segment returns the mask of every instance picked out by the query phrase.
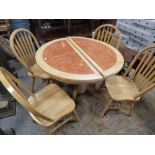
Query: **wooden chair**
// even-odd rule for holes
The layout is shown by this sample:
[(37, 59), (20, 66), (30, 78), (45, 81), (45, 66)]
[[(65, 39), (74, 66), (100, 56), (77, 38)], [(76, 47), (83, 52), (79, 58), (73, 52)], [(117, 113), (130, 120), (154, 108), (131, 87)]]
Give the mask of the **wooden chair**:
[[(68, 96), (66, 92), (57, 85), (53, 83), (43, 88), (39, 91), (35, 93), (33, 93), (10, 73), (5, 69), (1, 67), (0, 70), (0, 80), (2, 83), (15, 99), (27, 110), (28, 110), (31, 116), (34, 120), (36, 122), (41, 125), (45, 127), (45, 129), (46, 133), (50, 133), (53, 132), (60, 127), (69, 121), (74, 119), (78, 120), (78, 117), (75, 111), (75, 104), (73, 100)], [(26, 97), (25, 93), (26, 93), (31, 97)], [(23, 94), (21, 90), (23, 90), (25, 94)]]
[(93, 39), (97, 39), (97, 40), (105, 42), (111, 45), (116, 48), (118, 48), (121, 40), (121, 34), (119, 30), (116, 26), (109, 24), (104, 24), (102, 25), (97, 28), (96, 29), (93, 33), (92, 36)]
[[(110, 99), (104, 108), (104, 109), (101, 115), (102, 117), (106, 113), (108, 109), (112, 108), (113, 109), (119, 109), (123, 107), (123, 105), (124, 101), (128, 103), (129, 107), (129, 114), (131, 117), (135, 103), (140, 100), (140, 96), (142, 96), (142, 95), (150, 90), (155, 87), (155, 44), (149, 46), (145, 48), (140, 52), (138, 53), (130, 64), (123, 76), (119, 76), (115, 75), (110, 77), (105, 80), (105, 84), (107, 88), (108, 92), (110, 96)], [(119, 104), (115, 104), (115, 106), (114, 107), (113, 101), (115, 101)]]
[(35, 79), (36, 77), (41, 78), (44, 80), (47, 80), (52, 78), (47, 74), (36, 64), (35, 55), (36, 52), (39, 47), (39, 44), (34, 35), (28, 30), (21, 28), (20, 28), (13, 31), (10, 37), (10, 45), (11, 49), (13, 52), (15, 56), (22, 65), (27, 69), (28, 73), (29, 76), (32, 77), (32, 92), (34, 92)]

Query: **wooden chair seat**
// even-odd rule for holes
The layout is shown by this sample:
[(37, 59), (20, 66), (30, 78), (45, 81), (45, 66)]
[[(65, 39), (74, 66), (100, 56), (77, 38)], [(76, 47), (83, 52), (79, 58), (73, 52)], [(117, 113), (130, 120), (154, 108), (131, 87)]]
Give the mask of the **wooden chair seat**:
[(28, 71), (28, 75), (32, 77), (36, 77), (44, 79), (51, 79), (51, 76), (50, 76), (45, 72), (36, 64), (35, 64), (30, 68), (31, 70), (34, 74), (32, 74), (29, 72)]
[(56, 122), (60, 119), (73, 111), (75, 107), (75, 104), (73, 100), (69, 97), (65, 91), (61, 89), (58, 85), (54, 84), (50, 84), (42, 89), (38, 92), (33, 95), (35, 96), (30, 96), (28, 100), (35, 110), (44, 115), (52, 119), (53, 121), (54, 122), (50, 122), (46, 120), (39, 118), (30, 113), (31, 117), (39, 124), (45, 126), (50, 126)]
[[(112, 76), (108, 78), (105, 80), (105, 84), (109, 93), (110, 97), (109, 101), (108, 101), (103, 110), (101, 114), (102, 118), (108, 110), (108, 109), (112, 108), (113, 109), (119, 109), (123, 108), (124, 103), (127, 103), (129, 110), (129, 116), (132, 116), (133, 111), (135, 103), (139, 100), (141, 96), (147, 92), (155, 87), (155, 43), (144, 48), (139, 52), (137, 54), (132, 61), (128, 67), (123, 75), (124, 76)], [(117, 101), (119, 103), (113, 103), (113, 101)], [(125, 101), (126, 102), (121, 102), (121, 101)]]
[(129, 78), (120, 76), (112, 76), (110, 77), (105, 80), (105, 84), (109, 93), (109, 94), (113, 100), (118, 101), (136, 101), (140, 99), (140, 97), (139, 97), (135, 99), (135, 96), (139, 94), (139, 91), (135, 83), (130, 80)]

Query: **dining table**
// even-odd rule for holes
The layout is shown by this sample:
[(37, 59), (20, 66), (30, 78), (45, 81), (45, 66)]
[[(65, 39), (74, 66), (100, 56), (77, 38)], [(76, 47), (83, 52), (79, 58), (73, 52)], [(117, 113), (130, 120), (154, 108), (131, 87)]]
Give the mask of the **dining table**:
[(65, 83), (74, 84), (77, 86), (78, 93), (82, 93), (86, 91), (88, 84), (94, 84), (103, 82), (106, 78), (114, 74), (116, 74), (122, 69), (124, 62), (123, 56), (117, 49), (106, 43), (90, 38), (75, 36), (71, 36), (63, 38), (57, 39), (48, 42), (41, 46), (37, 51), (35, 56), (38, 66), (53, 78), (57, 80)]

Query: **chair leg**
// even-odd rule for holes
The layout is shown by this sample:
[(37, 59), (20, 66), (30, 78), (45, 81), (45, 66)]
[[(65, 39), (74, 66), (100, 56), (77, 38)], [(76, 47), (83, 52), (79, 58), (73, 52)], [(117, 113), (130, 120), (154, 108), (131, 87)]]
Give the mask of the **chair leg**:
[(130, 108), (129, 111), (129, 116), (131, 117), (133, 113), (134, 103), (128, 103), (130, 104), (129, 107)]
[[(53, 126), (53, 125), (47, 128), (47, 134), (50, 134), (54, 132), (58, 129), (69, 121), (71, 121), (73, 118), (73, 116), (69, 116), (71, 117), (65, 119), (65, 120), (60, 123), (57, 122), (58, 125)], [(45, 133), (46, 133), (46, 132), (45, 131)]]
[(77, 96), (78, 95), (77, 90), (75, 87), (72, 95), (73, 100), (75, 101)]
[(42, 79), (42, 81), (41, 88), (45, 87), (47, 85), (47, 81), (44, 79)]
[(51, 83), (51, 80), (47, 80), (47, 85)]
[(35, 77), (32, 77), (32, 92), (34, 93), (35, 80)]
[(100, 116), (103, 117), (112, 104), (113, 100), (110, 98), (108, 102), (105, 106), (103, 110), (103, 111)]
[(41, 86), (42, 88), (50, 84), (51, 83), (49, 79), (48, 80), (46, 79), (42, 79), (42, 83)]
[(48, 127), (44, 127), (45, 136), (46, 135), (50, 134), (49, 133), (49, 128)]
[(50, 126), (46, 127), (44, 127), (44, 131), (46, 135), (49, 134), (53, 133), (54, 132), (62, 126), (68, 122), (73, 120), (73, 119), (77, 121), (79, 121), (79, 117), (74, 109), (73, 114), (74, 115), (72, 115), (61, 122), (60, 123), (58, 122)]
[(73, 114), (75, 118), (77, 122), (78, 121), (80, 120), (80, 119), (76, 111), (74, 109)]

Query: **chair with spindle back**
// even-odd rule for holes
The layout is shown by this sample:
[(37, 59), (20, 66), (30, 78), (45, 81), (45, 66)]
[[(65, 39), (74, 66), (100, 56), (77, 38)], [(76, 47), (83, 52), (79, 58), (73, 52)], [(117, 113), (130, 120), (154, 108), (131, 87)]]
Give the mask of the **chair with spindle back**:
[(28, 73), (29, 76), (32, 77), (32, 91), (34, 92), (35, 79), (36, 77), (40, 78), (44, 80), (48, 80), (52, 78), (47, 74), (36, 64), (35, 55), (36, 52), (39, 47), (39, 44), (34, 35), (28, 30), (23, 28), (20, 28), (13, 31), (10, 37), (10, 45), (11, 49), (15, 56), (22, 65), (27, 69)]
[[(78, 120), (78, 117), (75, 111), (75, 104), (73, 100), (68, 96), (66, 92), (57, 85), (53, 83), (46, 86), (39, 91), (35, 93), (32, 93), (30, 89), (29, 89), (21, 82), (17, 79), (9, 72), (5, 69), (1, 67), (0, 68), (0, 81), (4, 86), (17, 101), (27, 110), (28, 110), (31, 116), (34, 120), (37, 123), (45, 127), (45, 129), (46, 133), (50, 133), (53, 132), (60, 127), (69, 121), (75, 119), (73, 120)], [(23, 89), (24, 93), (23, 95), (22, 91)], [(26, 97), (27, 95), (31, 97)]]
[[(129, 114), (131, 117), (135, 103), (140, 100), (140, 98), (142, 95), (150, 90), (155, 87), (155, 44), (147, 47), (141, 50), (136, 56), (130, 64), (123, 76), (112, 76), (106, 79), (105, 82), (108, 92), (110, 96), (110, 100), (108, 102), (105, 106), (101, 115), (102, 117), (106, 113), (108, 109), (120, 109), (124, 105), (124, 101), (128, 102), (129, 108)], [(114, 103), (116, 104), (115, 105), (114, 107), (113, 101), (120, 102), (119, 104)]]
[(97, 39), (97, 40), (105, 42), (111, 45), (116, 48), (118, 48), (121, 40), (121, 34), (119, 30), (116, 26), (109, 24), (104, 24), (102, 25), (97, 28), (96, 29), (93, 33), (92, 36), (93, 39)]

